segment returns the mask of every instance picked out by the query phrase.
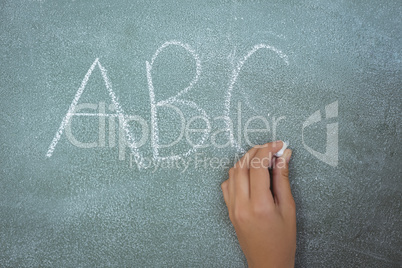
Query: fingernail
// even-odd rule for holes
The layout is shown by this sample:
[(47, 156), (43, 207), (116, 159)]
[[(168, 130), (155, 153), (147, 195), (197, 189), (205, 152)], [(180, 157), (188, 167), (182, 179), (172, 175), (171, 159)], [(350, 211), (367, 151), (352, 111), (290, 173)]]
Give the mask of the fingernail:
[(287, 163), (289, 163), (292, 153), (293, 152), (289, 149), (286, 149), (283, 156), (286, 160)]
[(279, 140), (277, 140), (273, 142), (273, 148), (277, 148), (275, 147), (280, 146), (278, 145), (283, 143), (283, 141)]

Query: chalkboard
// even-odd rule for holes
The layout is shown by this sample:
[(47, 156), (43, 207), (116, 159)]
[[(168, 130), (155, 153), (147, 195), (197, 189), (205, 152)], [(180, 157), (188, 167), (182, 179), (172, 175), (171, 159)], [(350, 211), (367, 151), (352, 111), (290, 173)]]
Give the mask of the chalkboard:
[(291, 186), (297, 206), (297, 242), (296, 267), (400, 267), (402, 263), (401, 240), (401, 86), (401, 19), (402, 5), (400, 1), (146, 1), (103, 0), (98, 1), (0, 0), (0, 106), (0, 267), (166, 267), (245, 267), (246, 263), (227, 213), (220, 187), (234, 161), (253, 145), (278, 140), (288, 141), (293, 152), (290, 170)]

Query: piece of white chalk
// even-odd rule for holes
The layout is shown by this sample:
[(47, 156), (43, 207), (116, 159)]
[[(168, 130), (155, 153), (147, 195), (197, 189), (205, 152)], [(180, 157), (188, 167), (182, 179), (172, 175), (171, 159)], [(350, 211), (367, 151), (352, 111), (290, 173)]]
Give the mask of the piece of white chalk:
[(275, 154), (273, 155), (276, 157), (281, 157), (283, 154), (288, 145), (288, 144), (287, 142), (283, 142), (283, 147)]

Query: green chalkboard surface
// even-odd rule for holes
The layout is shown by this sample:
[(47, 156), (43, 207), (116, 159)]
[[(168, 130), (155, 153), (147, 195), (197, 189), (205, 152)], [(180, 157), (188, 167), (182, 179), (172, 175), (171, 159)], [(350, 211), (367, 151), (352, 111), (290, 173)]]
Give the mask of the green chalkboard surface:
[(401, 90), (402, 86), (401, 59), (402, 5), (400, 1), (225, 1), (191, 1), (65, 0), (1, 0), (0, 8), (0, 267), (245, 267), (246, 263), (227, 213), (220, 187), (234, 161), (255, 144), (279, 140), (288, 141), (293, 153), (290, 171), (291, 186), (297, 208), (297, 242), (296, 267), (400, 267), (402, 263), (401, 240)]

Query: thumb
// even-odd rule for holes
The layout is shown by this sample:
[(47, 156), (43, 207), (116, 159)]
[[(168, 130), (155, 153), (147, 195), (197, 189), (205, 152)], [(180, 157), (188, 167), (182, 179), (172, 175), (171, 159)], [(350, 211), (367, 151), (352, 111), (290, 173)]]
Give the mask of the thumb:
[(275, 197), (275, 201), (280, 207), (284, 206), (286, 207), (290, 205), (294, 205), (294, 200), (291, 191), (289, 180), (289, 170), (288, 165), (292, 152), (290, 149), (286, 149), (281, 157), (276, 158), (273, 168), (273, 193)]

